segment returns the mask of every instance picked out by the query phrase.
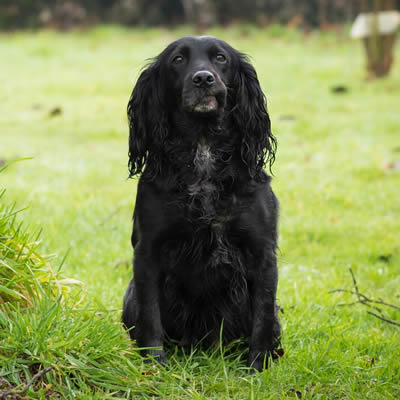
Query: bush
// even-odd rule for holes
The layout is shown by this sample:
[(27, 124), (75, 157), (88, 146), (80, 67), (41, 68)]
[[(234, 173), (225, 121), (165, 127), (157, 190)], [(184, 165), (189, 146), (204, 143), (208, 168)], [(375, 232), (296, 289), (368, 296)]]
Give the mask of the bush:
[[(186, 23), (201, 24), (205, 22), (210, 23), (227, 24), (240, 21), (266, 25), (272, 23), (292, 24), (296, 21), (301, 21), (301, 25), (305, 27), (315, 27), (338, 23), (348, 22), (354, 18), (360, 10), (359, 2), (351, 2), (344, 0), (240, 0), (205, 0), (201, 1), (191, 0), (153, 0), (151, 8), (147, 0), (61, 0), (56, 2), (52, 0), (2, 0), (0, 6), (0, 29), (27, 28), (35, 28), (43, 26), (48, 26), (61, 29), (68, 29), (78, 26), (84, 26), (96, 23), (116, 23), (130, 25), (170, 25)], [(394, 5), (400, 7), (400, 0), (395, 0)]]

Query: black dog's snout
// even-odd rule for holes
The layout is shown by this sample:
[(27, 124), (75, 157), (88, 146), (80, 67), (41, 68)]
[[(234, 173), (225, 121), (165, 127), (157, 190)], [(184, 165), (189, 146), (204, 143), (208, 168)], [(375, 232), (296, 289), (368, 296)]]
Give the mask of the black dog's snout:
[(211, 72), (204, 70), (196, 72), (193, 76), (192, 79), (193, 84), (198, 87), (207, 87), (211, 86), (216, 83), (215, 82), (215, 78), (214, 76)]

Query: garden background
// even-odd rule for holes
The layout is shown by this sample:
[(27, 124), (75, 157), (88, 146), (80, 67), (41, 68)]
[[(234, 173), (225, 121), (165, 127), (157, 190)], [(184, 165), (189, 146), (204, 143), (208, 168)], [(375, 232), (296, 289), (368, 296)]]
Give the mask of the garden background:
[[(93, 17), (87, 2), (74, 2), (85, 9), (85, 20), (61, 27), (50, 9), (47, 22), (27, 19), (10, 23), (10, 7), (0, 35), (0, 189), (0, 257), (0, 398), (149, 399), (399, 399), (400, 391), (399, 301), (400, 297), (400, 82), (399, 43), (395, 47), (391, 74), (383, 79), (371, 79), (366, 72), (363, 44), (348, 38), (349, 23), (358, 10), (347, 9), (344, 20), (332, 11), (325, 26), (295, 13), (289, 17), (247, 18), (180, 25), (185, 19), (174, 18), (174, 26), (151, 26), (130, 20), (125, 25), (110, 25), (111, 14)], [(132, 273), (130, 235), (137, 180), (128, 179), (127, 161), (128, 141), (126, 105), (141, 67), (177, 37), (200, 33), (218, 36), (250, 56), (267, 97), (273, 131), (279, 142), (272, 185), (281, 203), (278, 300), (282, 308), (284, 357), (260, 374), (249, 375), (245, 361), (245, 348), (235, 345), (185, 353), (177, 347), (169, 350), (167, 367), (145, 364), (120, 324), (123, 293)], [(328, 2), (333, 10), (339, 2)], [(258, 2), (272, 7), (274, 2)]]

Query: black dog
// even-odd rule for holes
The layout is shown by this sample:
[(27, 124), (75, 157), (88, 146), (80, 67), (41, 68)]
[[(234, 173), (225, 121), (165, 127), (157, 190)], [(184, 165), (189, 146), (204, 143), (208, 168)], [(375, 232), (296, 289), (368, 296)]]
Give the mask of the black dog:
[(248, 365), (259, 370), (267, 366), (266, 360), (279, 345), (280, 327), (276, 306), (277, 268), (276, 258), (278, 202), (270, 187), (270, 178), (262, 168), (267, 161), (271, 167), (275, 157), (276, 141), (272, 133), (263, 95), (255, 71), (245, 56), (223, 41), (210, 37), (185, 37), (170, 44), (141, 74), (131, 96), (128, 106), (129, 129), (129, 162), (130, 176), (142, 173), (138, 186), (132, 240), (135, 252), (134, 278), (129, 285), (124, 298), (123, 322), (140, 347), (149, 348), (141, 351), (155, 357), (161, 362), (165, 362), (165, 353), (162, 347), (165, 336), (179, 341), (181, 345), (192, 345), (200, 341), (206, 345), (219, 341), (221, 333), (224, 343), (243, 337), (249, 340)]

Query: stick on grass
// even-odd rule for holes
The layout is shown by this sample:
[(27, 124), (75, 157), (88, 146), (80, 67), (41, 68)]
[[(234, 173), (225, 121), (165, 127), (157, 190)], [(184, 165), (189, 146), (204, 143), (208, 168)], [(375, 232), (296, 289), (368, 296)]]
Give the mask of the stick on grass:
[(386, 302), (381, 299), (377, 300), (370, 298), (360, 292), (356, 278), (352, 268), (349, 269), (352, 279), (354, 290), (341, 289), (343, 288), (330, 290), (329, 293), (338, 293), (336, 292), (346, 293), (357, 296), (357, 301), (350, 303), (343, 303), (339, 306), (350, 306), (360, 304), (373, 309), (380, 314), (367, 310), (368, 313), (383, 321), (396, 326), (400, 326), (400, 322), (391, 319), (385, 316), (382, 309), (376, 306), (376, 304), (389, 307), (400, 311), (400, 307), (396, 305)]
[(15, 388), (0, 392), (0, 399), (5, 399), (9, 396), (18, 396), (16, 395), (24, 396), (29, 389), (37, 379), (38, 379), (47, 373), (52, 369), (52, 367), (48, 367), (44, 369), (35, 374), (31, 379), (21, 391), (17, 391)]

